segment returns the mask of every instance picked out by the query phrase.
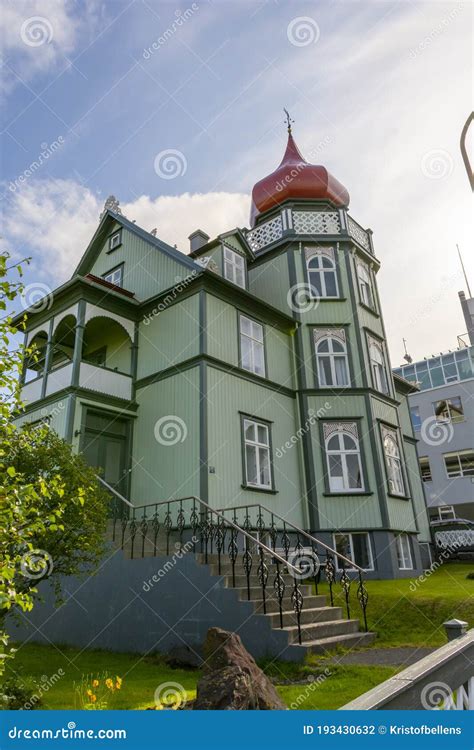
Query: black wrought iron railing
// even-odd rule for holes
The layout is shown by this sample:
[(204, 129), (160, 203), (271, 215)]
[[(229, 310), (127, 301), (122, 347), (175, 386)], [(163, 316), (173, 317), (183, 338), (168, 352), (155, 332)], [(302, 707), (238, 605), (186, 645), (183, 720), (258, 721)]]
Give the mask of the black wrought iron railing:
[(269, 546), (274, 550), (280, 550), (285, 559), (290, 562), (298, 560), (300, 564), (311, 565), (311, 559), (315, 561), (313, 566), (317, 571), (314, 580), (316, 594), (323, 573), (328, 585), (331, 606), (334, 606), (335, 585), (340, 584), (343, 593), (347, 617), (349, 620), (351, 615), (350, 593), (352, 585), (356, 583), (356, 594), (362, 613), (365, 631), (368, 631), (367, 618), (368, 593), (365, 585), (364, 570), (350, 559), (312, 535), (263, 505), (255, 502), (254, 504), (218, 509), (225, 516), (230, 515), (234, 523), (268, 541)]
[[(261, 602), (263, 613), (267, 614), (267, 601), (271, 597), (277, 600), (280, 625), (283, 629), (284, 613), (289, 610), (294, 612), (298, 633), (298, 639), (301, 644), (301, 616), (304, 606), (303, 585), (307, 586), (306, 595), (311, 596), (313, 583), (317, 593), (322, 571), (329, 585), (331, 606), (334, 606), (334, 584), (339, 582), (345, 593), (347, 619), (351, 617), (349, 595), (352, 581), (348, 573), (351, 567), (359, 576), (357, 595), (363, 614), (364, 625), (367, 632), (366, 612), (368, 597), (362, 576), (363, 571), (350, 560), (311, 535), (261, 505), (242, 506), (230, 509), (215, 509), (196, 496), (192, 496), (135, 506), (102, 479), (99, 479), (112, 495), (111, 511), (112, 538), (122, 549), (126, 548), (131, 558), (171, 554), (173, 541), (177, 546), (173, 550), (181, 549), (186, 542), (193, 550), (202, 554), (206, 563), (211, 561), (210, 554), (216, 557), (218, 575), (224, 574), (223, 565), (230, 569), (231, 585), (236, 588), (237, 576), (243, 568), (247, 599)], [(334, 558), (339, 560), (342, 570), (338, 581)], [(269, 514), (269, 523), (265, 523), (265, 514)]]

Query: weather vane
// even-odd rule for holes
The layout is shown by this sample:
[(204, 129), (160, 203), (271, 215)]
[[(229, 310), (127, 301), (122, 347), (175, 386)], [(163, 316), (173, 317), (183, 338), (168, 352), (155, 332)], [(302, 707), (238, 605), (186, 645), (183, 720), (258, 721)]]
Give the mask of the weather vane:
[(291, 125), (291, 123), (294, 123), (294, 119), (291, 118), (289, 113), (287, 109), (285, 107), (284, 110), (286, 117), (286, 121), (288, 132), (288, 134), (291, 134), (292, 130)]

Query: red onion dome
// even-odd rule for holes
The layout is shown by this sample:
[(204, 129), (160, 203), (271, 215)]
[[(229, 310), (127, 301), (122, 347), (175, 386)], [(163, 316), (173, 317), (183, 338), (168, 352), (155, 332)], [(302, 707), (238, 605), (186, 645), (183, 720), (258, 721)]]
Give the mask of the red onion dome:
[(348, 206), (350, 199), (349, 193), (343, 185), (330, 174), (324, 166), (309, 164), (301, 154), (290, 131), (286, 151), (280, 164), (275, 171), (255, 184), (252, 193), (252, 199), (250, 223), (254, 226), (259, 215), (289, 199), (299, 199), (328, 200), (336, 206)]

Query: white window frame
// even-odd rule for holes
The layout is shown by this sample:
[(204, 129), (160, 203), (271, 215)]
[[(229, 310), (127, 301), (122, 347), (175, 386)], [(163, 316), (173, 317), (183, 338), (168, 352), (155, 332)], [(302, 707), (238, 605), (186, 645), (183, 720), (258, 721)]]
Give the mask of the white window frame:
[(366, 306), (372, 310), (375, 310), (375, 299), (371, 277), (369, 268), (365, 264), (358, 260), (357, 265), (357, 275), (361, 302)]
[[(419, 405), (413, 405), (411, 406), (410, 407), (410, 418), (413, 430), (418, 433), (421, 429), (421, 426), (422, 422), (421, 418)], [(413, 416), (413, 412), (415, 412), (418, 420), (419, 421), (418, 426), (415, 426)]]
[[(450, 397), (433, 402), (433, 407), (437, 422), (444, 423), (449, 423), (456, 424), (465, 421), (464, 409), (461, 397), (459, 395), (454, 397)], [(451, 402), (455, 399), (458, 399), (460, 403), (461, 411), (460, 415), (456, 414), (453, 415), (451, 410), (453, 406)], [(442, 403), (445, 403), (448, 415), (446, 418), (441, 416), (442, 415), (437, 415), (437, 406)]]
[[(246, 265), (245, 258), (237, 252), (232, 250), (224, 245), (223, 249), (224, 269), (224, 277), (229, 281), (242, 288), (246, 289)], [(239, 274), (241, 274), (242, 283), (239, 283)]]
[[(123, 281), (123, 269), (124, 269), (123, 265), (120, 265), (110, 271), (106, 273), (102, 276), (103, 280), (115, 285), (115, 286), (122, 287)], [(114, 280), (116, 274), (119, 274), (119, 281)]]
[[(309, 294), (311, 298), (320, 298), (318, 294), (313, 292), (313, 285), (311, 281), (311, 274), (318, 274), (320, 283), (321, 293), (321, 298), (336, 299), (340, 298), (338, 277), (335, 258), (330, 256), (326, 253), (320, 251), (313, 254), (306, 259), (306, 265), (308, 280)], [(334, 277), (336, 293), (332, 295), (327, 294), (325, 273), (332, 273)], [(323, 259), (326, 259), (331, 265), (331, 267), (323, 267)], [(311, 264), (317, 260), (317, 268), (311, 268)]]
[[(245, 486), (267, 490), (273, 490), (273, 469), (272, 464), (270, 427), (268, 423), (244, 416), (242, 423), (242, 430), (243, 448), (245, 471)], [(269, 474), (269, 484), (263, 484), (259, 482), (250, 481), (249, 476), (247, 457), (247, 445), (255, 450), (257, 472), (257, 476), (260, 476), (261, 460), (261, 453), (265, 452), (267, 455)], [(249, 440), (246, 436), (246, 430), (249, 425), (255, 425), (256, 440)], [(258, 436), (258, 427), (264, 428), (266, 435), (266, 442), (259, 441)]]
[[(333, 533), (333, 545), (335, 550), (337, 550), (337, 545), (336, 541), (337, 537), (342, 536), (349, 538), (349, 552), (346, 556), (356, 565), (358, 565), (354, 558), (353, 536), (357, 535), (366, 537), (367, 541), (368, 554), (370, 563), (369, 562), (369, 567), (362, 569), (368, 572), (375, 570), (370, 534), (367, 532), (342, 532)], [(352, 571), (357, 569), (353, 567), (347, 567), (343, 568), (339, 563), (338, 555), (335, 555), (336, 567), (337, 571), (341, 571), (344, 569), (347, 571)]]
[[(405, 533), (395, 535), (397, 555), (397, 561), (399, 570), (413, 570), (413, 561), (409, 535)], [(406, 546), (404, 550), (404, 542)]]
[(109, 251), (112, 251), (118, 247), (122, 244), (122, 230), (120, 229), (115, 232), (109, 237)]
[[(395, 430), (383, 427), (382, 432), (382, 445), (385, 458), (385, 461), (389, 494), (401, 497), (407, 497), (406, 486), (406, 481), (403, 469), (403, 458), (400, 443), (397, 432)], [(387, 453), (386, 444), (387, 439), (391, 440), (395, 446), (397, 452)], [(397, 479), (394, 479), (394, 471), (398, 476), (402, 490), (397, 490)]]
[[(341, 388), (350, 386), (350, 379), (349, 366), (346, 341), (334, 335), (328, 334), (315, 342), (315, 352), (317, 365), (318, 383), (320, 387), (339, 387)], [(337, 383), (337, 375), (335, 362), (336, 358), (344, 360), (345, 367), (346, 383)], [(320, 361), (322, 357), (329, 358), (332, 383), (324, 383), (324, 370)], [(328, 352), (319, 352), (319, 347), (324, 341), (328, 341)], [(334, 342), (339, 343), (343, 348), (342, 352), (334, 351)]]
[[(266, 364), (265, 341), (265, 335), (264, 326), (248, 316), (239, 313), (239, 326), (240, 348), (240, 366), (247, 371), (255, 374), (261, 377), (266, 377)], [(244, 367), (242, 356), (242, 341), (244, 338), (249, 342), (250, 350), (250, 358), (251, 362), (249, 367)], [(246, 333), (242, 329), (242, 321), (245, 320), (250, 324), (250, 331), (252, 332), (255, 326), (261, 330), (261, 338), (255, 336), (251, 333)], [(263, 372), (259, 372), (256, 368), (256, 350), (260, 350), (262, 355), (263, 365)]]
[[(446, 474), (449, 479), (456, 478), (473, 477), (474, 475), (469, 473), (465, 475), (461, 462), (461, 456), (474, 454), (473, 450), (469, 449), (467, 450), (451, 452), (443, 454), (445, 469)], [(456, 456), (458, 463), (458, 473), (454, 474), (449, 474), (448, 469), (446, 465), (446, 457), (452, 457)]]
[[(431, 468), (430, 461), (428, 456), (420, 456), (419, 459), (419, 463), (420, 473), (422, 480), (423, 483), (431, 482), (433, 481)], [(422, 462), (426, 463), (429, 474), (429, 479), (427, 478), (428, 479), (423, 478), (423, 471)]]
[[(346, 430), (341, 430), (330, 433), (325, 440), (325, 449), (328, 477), (329, 494), (355, 494), (364, 492), (365, 488), (363, 468), (362, 464), (360, 442), (357, 436)], [(331, 485), (331, 471), (329, 459), (331, 455), (340, 455), (343, 475), (343, 488), (333, 488)], [(349, 487), (349, 473), (347, 465), (347, 455), (357, 455), (360, 475), (361, 479), (361, 487)], [(344, 435), (355, 441), (358, 449), (345, 449), (343, 445), (341, 449), (341, 440)], [(333, 449), (328, 449), (329, 441), (335, 436), (339, 436), (339, 448), (337, 451)]]
[[(368, 346), (369, 352), (370, 369), (372, 378), (372, 383), (375, 390), (386, 395), (390, 395), (390, 390), (385, 355), (384, 348), (382, 343), (372, 338), (369, 338)], [(378, 354), (381, 361), (373, 356), (374, 349)]]

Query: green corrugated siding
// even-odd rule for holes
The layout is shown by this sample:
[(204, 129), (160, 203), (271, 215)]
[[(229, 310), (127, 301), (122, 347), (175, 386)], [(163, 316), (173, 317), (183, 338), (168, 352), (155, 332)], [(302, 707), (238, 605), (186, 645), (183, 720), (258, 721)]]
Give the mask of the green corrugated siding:
[(266, 262), (261, 264), (254, 268), (249, 268), (249, 291), (261, 299), (282, 310), (287, 314), (291, 314), (288, 304), (287, 297), (290, 286), (288, 271), (288, 262), (286, 253), (285, 252), (275, 256)]
[(318, 421), (324, 422), (324, 418), (338, 418), (342, 420), (361, 417), (360, 428), (360, 435), (366, 467), (365, 476), (366, 488), (375, 494), (368, 496), (349, 495), (341, 497), (337, 496), (325, 496), (326, 489), (324, 477), (327, 473), (327, 467), (325, 455), (321, 442), (318, 422), (311, 427), (311, 432), (321, 529), (358, 529), (381, 526), (381, 519), (377, 484), (368, 432), (371, 425), (366, 413), (365, 402), (362, 396), (350, 395), (342, 397), (325, 395), (320, 397), (311, 396), (308, 400), (308, 406), (316, 412), (325, 407), (326, 414)]
[(138, 379), (160, 371), (194, 356), (199, 353), (199, 295), (195, 294), (153, 316), (141, 321), (139, 327)]
[(111, 253), (107, 254), (108, 246), (107, 242), (90, 270), (94, 275), (101, 276), (110, 270), (124, 262), (124, 272), (123, 287), (135, 293), (136, 299), (143, 300), (149, 298), (172, 286), (176, 283), (188, 277), (192, 271), (158, 249), (124, 228), (122, 232), (122, 245)]
[[(215, 473), (209, 473), (209, 502), (215, 507), (230, 507), (237, 505), (260, 503), (280, 514), (292, 522), (299, 525), (304, 524), (302, 502), (303, 489), (300, 480), (298, 448), (294, 447), (284, 452), (279, 451), (297, 430), (296, 401), (234, 376), (208, 367), (208, 382), (209, 466), (215, 468)], [(255, 491), (244, 490), (241, 486), (243, 481), (241, 425), (239, 412), (244, 412), (272, 422), (272, 435), (275, 483), (278, 493), (274, 495)]]
[(420, 474), (418, 458), (417, 452), (415, 444), (409, 441), (404, 441), (404, 449), (406, 458), (407, 470), (409, 474), (413, 500), (413, 504), (420, 534), (419, 541), (431, 541), (431, 537), (426, 507), (423, 485)]
[(21, 416), (14, 422), (16, 426), (31, 423), (45, 418), (51, 416), (50, 426), (61, 438), (65, 438), (66, 428), (66, 421), (68, 409), (69, 396), (41, 407)]
[[(208, 354), (237, 367), (239, 363), (239, 355), (238, 342), (239, 338), (238, 321), (238, 314), (234, 306), (207, 293), (207, 348)], [(269, 379), (291, 388), (294, 384), (292, 368), (292, 340), (290, 336), (267, 324), (262, 321), (265, 331), (265, 342), (267, 366), (268, 370), (267, 374)], [(254, 317), (251, 311), (246, 311), (242, 309), (242, 313)]]
[[(187, 371), (141, 388), (137, 392), (137, 400), (139, 404), (138, 418), (135, 424), (133, 447), (133, 466), (131, 496), (133, 503), (137, 505), (144, 503), (199, 494), (199, 368), (194, 368)], [(179, 422), (178, 429), (181, 435), (186, 434), (185, 440), (174, 445), (159, 443), (155, 436), (155, 427), (158, 420), (169, 416), (164, 425)], [(174, 435), (170, 429), (169, 438)], [(184, 423), (184, 428), (179, 420)]]
[(379, 419), (384, 421), (396, 427), (398, 423), (397, 418), (397, 409), (393, 406), (375, 397), (371, 396), (372, 407), (375, 419)]

